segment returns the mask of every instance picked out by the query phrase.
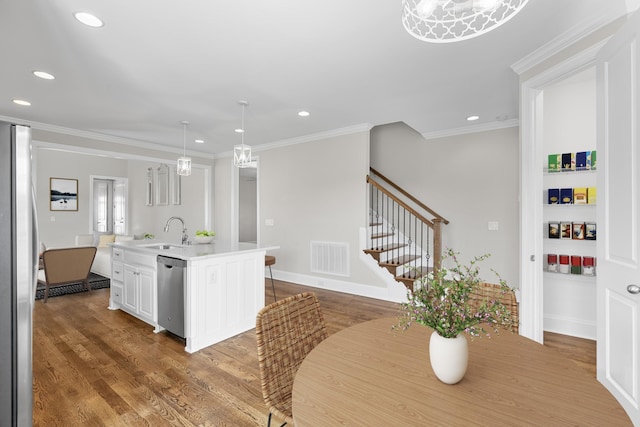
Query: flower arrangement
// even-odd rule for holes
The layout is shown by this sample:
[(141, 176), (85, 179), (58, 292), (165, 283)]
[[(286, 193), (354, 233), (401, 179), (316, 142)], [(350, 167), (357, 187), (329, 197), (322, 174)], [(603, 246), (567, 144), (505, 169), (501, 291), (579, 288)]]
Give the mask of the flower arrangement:
[[(484, 300), (478, 304), (470, 304), (470, 300), (477, 291), (481, 281), (479, 277), (478, 263), (487, 259), (491, 255), (487, 254), (475, 258), (467, 265), (463, 266), (457, 259), (458, 253), (448, 249), (443, 256), (443, 266), (434, 272), (429, 274), (416, 282), (413, 291), (408, 290), (408, 301), (401, 304), (402, 310), (397, 328), (405, 329), (415, 322), (432, 328), (441, 336), (447, 338), (455, 338), (464, 331), (476, 338), (481, 332), (489, 337), (489, 332), (484, 329), (483, 325), (487, 324), (497, 333), (500, 327), (511, 328), (514, 322), (512, 314), (503, 303), (495, 299)], [(498, 277), (502, 291), (506, 293), (511, 291), (504, 280), (494, 271)], [(453, 266), (449, 268), (444, 267), (444, 261), (448, 259), (452, 260)]]

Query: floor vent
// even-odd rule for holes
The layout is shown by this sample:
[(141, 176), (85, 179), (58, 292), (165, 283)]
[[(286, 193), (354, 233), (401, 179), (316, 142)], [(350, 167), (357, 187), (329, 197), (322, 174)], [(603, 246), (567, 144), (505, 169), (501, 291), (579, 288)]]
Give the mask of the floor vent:
[(311, 266), (310, 268), (311, 272), (329, 274), (341, 276), (350, 276), (349, 259), (349, 247), (348, 243), (334, 242), (311, 241), (310, 255)]

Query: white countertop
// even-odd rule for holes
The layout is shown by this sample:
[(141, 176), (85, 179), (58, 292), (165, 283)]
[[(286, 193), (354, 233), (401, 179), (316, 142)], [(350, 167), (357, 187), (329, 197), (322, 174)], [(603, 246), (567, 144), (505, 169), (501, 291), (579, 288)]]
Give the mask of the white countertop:
[[(216, 241), (210, 244), (202, 244), (184, 245), (158, 240), (134, 240), (128, 241), (113, 243), (113, 247), (137, 251), (151, 254), (160, 255), (187, 260), (198, 260), (206, 258), (225, 256), (246, 252), (254, 252), (278, 249), (278, 246), (260, 246), (251, 243), (247, 243)], [(166, 248), (161, 247), (166, 246)]]

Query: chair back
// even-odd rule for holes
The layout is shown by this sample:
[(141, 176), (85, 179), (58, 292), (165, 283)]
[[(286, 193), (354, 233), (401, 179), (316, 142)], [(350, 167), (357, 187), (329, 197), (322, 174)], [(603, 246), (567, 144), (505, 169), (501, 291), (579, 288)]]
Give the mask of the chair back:
[(48, 285), (53, 285), (84, 281), (88, 278), (90, 271), (96, 252), (96, 247), (71, 247), (73, 248), (50, 249), (43, 252), (42, 257), (45, 275), (45, 280)]
[(512, 331), (518, 334), (519, 326), (519, 308), (515, 293), (512, 288), (506, 289), (500, 285), (491, 283), (481, 282), (474, 293), (470, 296), (469, 305), (477, 310), (483, 302), (494, 300), (501, 302), (511, 314), (512, 318)]
[(256, 334), (262, 393), (266, 405), (269, 409), (270, 413), (283, 419), (288, 423), (293, 424), (292, 413), (292, 388), (295, 375), (300, 365), (306, 356), (315, 346), (328, 337), (325, 321), (317, 298), (314, 293), (307, 292), (295, 295), (271, 304), (265, 307), (258, 313), (256, 323)]

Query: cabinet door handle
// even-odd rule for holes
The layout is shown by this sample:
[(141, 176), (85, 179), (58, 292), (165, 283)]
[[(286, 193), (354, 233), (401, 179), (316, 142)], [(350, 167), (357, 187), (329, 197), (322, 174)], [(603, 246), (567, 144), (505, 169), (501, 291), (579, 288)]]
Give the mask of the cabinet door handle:
[(633, 284), (627, 286), (627, 291), (632, 294), (639, 294), (640, 292), (640, 286)]

